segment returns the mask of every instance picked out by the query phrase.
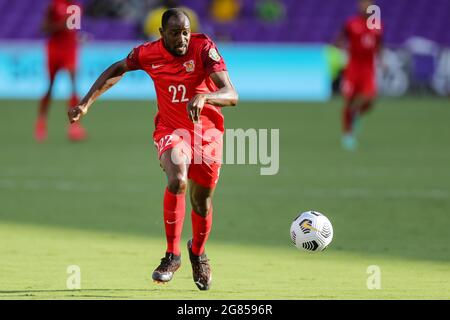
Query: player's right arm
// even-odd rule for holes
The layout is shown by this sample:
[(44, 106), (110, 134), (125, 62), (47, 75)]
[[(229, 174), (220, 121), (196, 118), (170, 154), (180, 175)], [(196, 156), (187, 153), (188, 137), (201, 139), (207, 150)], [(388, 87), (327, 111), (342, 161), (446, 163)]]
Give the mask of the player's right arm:
[(123, 76), (126, 72), (136, 69), (131, 69), (127, 63), (127, 59), (124, 59), (113, 64), (109, 67), (101, 74), (81, 101), (79, 105), (74, 108), (70, 109), (68, 113), (69, 119), (71, 123), (78, 121), (81, 117), (87, 113), (90, 107), (98, 97), (118, 82)]

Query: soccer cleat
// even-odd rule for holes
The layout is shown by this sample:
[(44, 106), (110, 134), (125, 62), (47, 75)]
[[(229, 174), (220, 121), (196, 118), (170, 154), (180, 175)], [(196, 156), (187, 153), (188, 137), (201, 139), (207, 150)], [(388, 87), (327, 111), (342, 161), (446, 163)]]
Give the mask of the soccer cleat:
[(46, 119), (42, 117), (39, 117), (36, 122), (35, 127), (35, 140), (38, 142), (44, 142), (47, 138), (47, 126)]
[(341, 141), (342, 143), (343, 148), (349, 151), (353, 151), (355, 150), (357, 146), (357, 142), (355, 138), (352, 133), (348, 133), (343, 136)]
[(87, 138), (87, 134), (85, 129), (83, 128), (79, 122), (75, 122), (75, 123), (70, 124), (68, 131), (68, 136), (69, 140), (74, 141), (82, 141), (86, 139)]
[(187, 246), (192, 267), (193, 273), (193, 279), (195, 283), (199, 290), (209, 290), (211, 285), (212, 278), (211, 269), (209, 264), (209, 260), (204, 252), (200, 257), (192, 253), (192, 239), (188, 241)]
[(181, 256), (174, 255), (173, 253), (166, 253), (165, 257), (161, 259), (161, 263), (154, 271), (152, 275), (153, 280), (158, 283), (166, 283), (172, 279), (174, 273), (178, 270), (181, 265)]

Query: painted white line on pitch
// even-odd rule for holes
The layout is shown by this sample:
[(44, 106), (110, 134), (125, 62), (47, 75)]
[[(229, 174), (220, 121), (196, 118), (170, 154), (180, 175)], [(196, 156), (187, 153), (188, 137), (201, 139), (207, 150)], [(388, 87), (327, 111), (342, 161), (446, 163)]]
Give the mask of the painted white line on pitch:
[[(304, 189), (291, 190), (283, 188), (274, 187), (272, 190), (262, 189), (254, 190), (261, 196), (288, 196), (295, 192), (295, 196), (312, 197), (360, 198), (367, 199), (392, 198), (396, 199), (413, 198), (421, 199), (446, 200), (450, 198), (450, 190), (442, 189), (383, 189), (350, 187), (328, 188), (319, 188), (315, 187)], [(92, 182), (86, 183), (73, 181), (32, 180), (24, 180), (20, 181), (0, 178), (0, 189), (9, 190), (49, 190), (67, 192), (114, 192), (137, 193), (148, 193), (153, 189), (151, 183), (147, 184), (119, 183), (117, 184), (105, 183), (96, 183)], [(249, 190), (235, 186), (231, 188), (223, 186), (220, 191), (223, 194), (231, 194), (242, 195)]]

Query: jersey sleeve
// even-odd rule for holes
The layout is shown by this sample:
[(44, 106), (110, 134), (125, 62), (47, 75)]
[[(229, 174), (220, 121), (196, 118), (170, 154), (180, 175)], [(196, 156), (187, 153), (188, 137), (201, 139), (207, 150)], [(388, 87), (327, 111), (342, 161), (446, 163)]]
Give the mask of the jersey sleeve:
[(131, 50), (126, 59), (126, 63), (129, 69), (132, 70), (142, 70), (142, 65), (140, 59), (140, 55), (142, 47), (142, 45), (136, 47)]
[(219, 53), (214, 43), (209, 39), (208, 40), (205, 45), (202, 49), (202, 60), (204, 65), (205, 71), (208, 76), (212, 73), (222, 71), (227, 71), (226, 65), (223, 59)]

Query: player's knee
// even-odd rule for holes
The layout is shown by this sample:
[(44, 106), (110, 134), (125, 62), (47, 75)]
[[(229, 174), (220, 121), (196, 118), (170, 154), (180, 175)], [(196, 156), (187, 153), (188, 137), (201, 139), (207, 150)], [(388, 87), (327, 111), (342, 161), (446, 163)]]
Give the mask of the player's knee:
[(211, 198), (200, 198), (192, 197), (191, 200), (192, 209), (199, 215), (205, 217), (209, 212), (211, 208)]
[(169, 191), (176, 194), (183, 193), (186, 191), (187, 186), (187, 182), (185, 177), (181, 174), (177, 174), (172, 177), (168, 177), (168, 187)]

